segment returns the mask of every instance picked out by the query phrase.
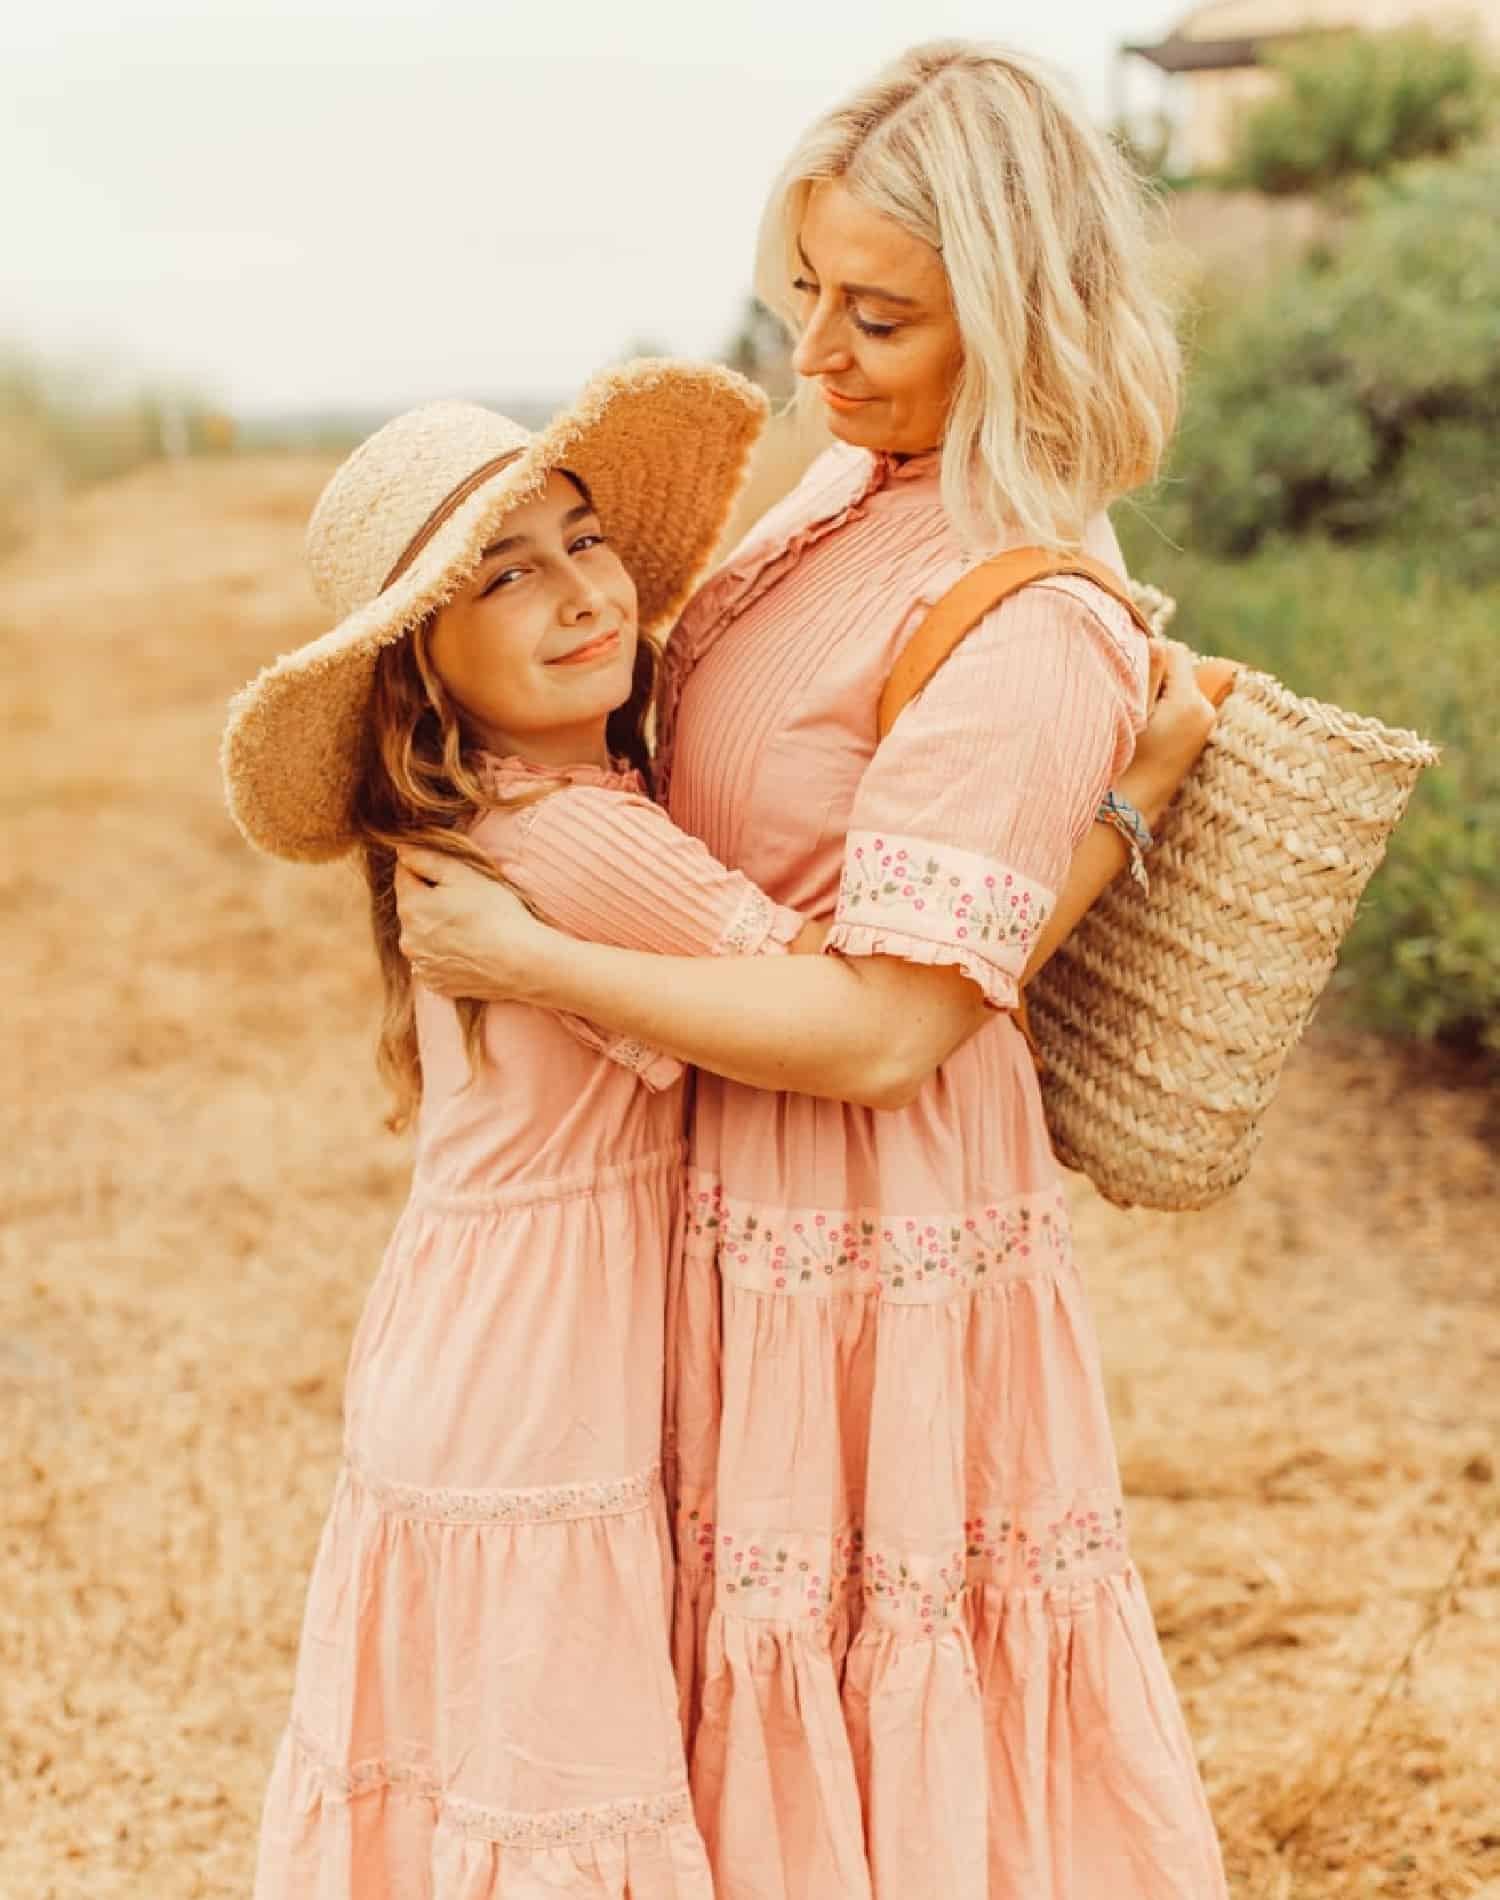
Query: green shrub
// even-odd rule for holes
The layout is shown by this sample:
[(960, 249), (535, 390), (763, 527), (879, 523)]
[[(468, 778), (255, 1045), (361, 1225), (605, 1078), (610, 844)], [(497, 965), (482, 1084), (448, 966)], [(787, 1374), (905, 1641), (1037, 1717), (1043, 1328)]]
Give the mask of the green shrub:
[(1357, 1019), (1386, 1030), (1500, 1052), (1500, 752), (1493, 743), (1500, 689), (1500, 584), (1476, 590), (1445, 573), (1441, 552), (1275, 541), (1247, 560), (1219, 560), (1166, 547), (1145, 516), (1121, 509), (1116, 516), (1133, 570), (1178, 596), (1176, 631), (1199, 651), (1222, 652), (1271, 671), (1293, 689), (1417, 731), (1443, 745), (1443, 761), (1423, 777), (1344, 948), (1332, 989)]
[(1491, 121), (1495, 100), (1492, 76), (1477, 50), (1465, 41), (1421, 31), (1341, 36), (1327, 42), (1295, 48), (1274, 60), (1283, 81), (1277, 93), (1245, 118), (1229, 170), (1235, 181), (1275, 194), (1314, 190), (1423, 156), (1450, 154), (1482, 135)]
[(1331, 244), (1204, 324), (1197, 341), (1183, 425), (1159, 506), (1167, 531), (1200, 551), (1245, 555), (1276, 533), (1428, 542), (1441, 534), (1457, 571), (1474, 580), (1500, 576), (1500, 245), (1494, 240), (1500, 196), (1500, 154), (1487, 150), (1459, 163), (1421, 165), (1363, 189), (1355, 213)]

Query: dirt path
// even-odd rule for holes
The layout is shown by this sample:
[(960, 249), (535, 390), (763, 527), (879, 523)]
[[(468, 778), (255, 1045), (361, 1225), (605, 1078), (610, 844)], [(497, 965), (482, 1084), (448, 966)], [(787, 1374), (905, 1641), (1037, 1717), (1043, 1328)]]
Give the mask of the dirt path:
[[(126, 1894), (169, 1900), (248, 1893), (256, 1810), (285, 1704), (306, 1576), (336, 1460), (341, 1369), (355, 1315), (404, 1189), (405, 1150), (381, 1131), (371, 1051), (373, 978), (353, 876), (272, 865), (249, 854), (222, 813), (215, 755), (225, 696), (259, 663), (320, 625), (300, 574), (300, 529), (324, 469), (290, 461), (151, 472), (88, 497), (2, 575), (0, 645), (8, 696), (0, 786), (8, 1086), (0, 1159), (1, 1701), (0, 1892), (9, 1900)], [(1078, 1189), (1077, 1219), (1106, 1347), (1135, 1535), (1241, 1895), (1271, 1900), (1500, 1894), (1500, 1485), (1500, 1199), (1496, 1104), (1450, 1075), (1359, 1040), (1318, 1035), (1298, 1054), (1251, 1181), (1219, 1212), (1182, 1219), (1120, 1214)]]

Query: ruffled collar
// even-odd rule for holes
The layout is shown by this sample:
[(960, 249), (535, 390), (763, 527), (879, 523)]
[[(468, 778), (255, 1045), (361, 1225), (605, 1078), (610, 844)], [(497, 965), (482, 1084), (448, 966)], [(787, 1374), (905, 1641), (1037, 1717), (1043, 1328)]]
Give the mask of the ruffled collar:
[(487, 791), (496, 796), (507, 797), (528, 785), (545, 783), (591, 786), (620, 791), (640, 791), (644, 787), (639, 771), (622, 759), (612, 759), (609, 767), (586, 764), (543, 766), (512, 755), (501, 755), (480, 749), (473, 755), (476, 772)]
[(919, 454), (900, 457), (884, 451), (873, 451), (875, 470), (880, 482), (934, 479), (940, 474), (942, 448), (935, 447)]

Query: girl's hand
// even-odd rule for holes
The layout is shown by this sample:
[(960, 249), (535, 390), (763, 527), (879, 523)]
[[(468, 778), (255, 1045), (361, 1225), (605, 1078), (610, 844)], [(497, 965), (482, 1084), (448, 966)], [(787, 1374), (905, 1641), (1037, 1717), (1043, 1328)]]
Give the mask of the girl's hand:
[(482, 1000), (527, 1000), (554, 933), (533, 915), (509, 887), (444, 854), (415, 847), (401, 847), (393, 886), (401, 919), (400, 949), (411, 965), (414, 978), (430, 990), (452, 998), (464, 997)]
[(1221, 659), (1194, 663), (1190, 650), (1176, 640), (1157, 640), (1152, 643), (1150, 693), (1151, 710), (1131, 763), (1115, 788), (1136, 807), (1151, 827), (1156, 827), (1203, 748), (1216, 722), (1218, 709), (1233, 688), (1237, 666)]

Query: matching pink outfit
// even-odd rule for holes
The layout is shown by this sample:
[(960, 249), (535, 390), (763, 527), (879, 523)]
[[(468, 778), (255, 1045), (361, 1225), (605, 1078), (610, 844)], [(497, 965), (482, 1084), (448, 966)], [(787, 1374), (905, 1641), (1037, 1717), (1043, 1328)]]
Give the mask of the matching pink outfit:
[[(347, 1377), (345, 1458), (309, 1588), (290, 1724), (275, 1763), (262, 1826), (256, 1900), (713, 1900), (712, 1881), (691, 1810), (668, 1643), (672, 1569), (660, 1474), (665, 1286), (684, 1167), (681, 1066), (650, 1051), (520, 1004), (486, 1010), (486, 1061), (471, 1085), (457, 1014), (448, 1002), (417, 991), (424, 1092), (412, 1189), (357, 1328)], [(517, 887), (574, 933), (687, 954), (776, 952), (801, 924), (679, 832), (630, 775), (577, 768), (568, 787), (518, 810), (488, 812), (475, 831)], [(552, 777), (498, 759), (485, 766), (496, 797), (537, 790)]]
[[(976, 627), (876, 750), (876, 700), (899, 650), (966, 563), (941, 504), (936, 455), (905, 463), (842, 447), (829, 451), (699, 595), (673, 638), (663, 730), (664, 795), (674, 820), (781, 903), (832, 922), (830, 952), (960, 967), (998, 1011), (900, 1111), (881, 1112), (699, 1076), (691, 1122), (685, 1248), (669, 1318), (669, 1408), (679, 1562), (675, 1644), (696, 1807), (722, 1900), (1216, 1900), (1225, 1892), (1216, 1841), (1127, 1537), (1097, 1349), (1031, 1061), (1011, 1014), (1029, 950), (1104, 790), (1128, 760), (1146, 707), (1146, 646), (1123, 610), (1084, 581), (1061, 580), (1024, 591)], [(1112, 534), (1101, 521), (1089, 552), (1119, 564)]]
[[(640, 1046), (517, 1004), (486, 1010), (487, 1063), (471, 1083), (454, 1009), (418, 992), (425, 1093), (412, 1191), (359, 1325), (350, 1360), (345, 1461), (310, 1587), (292, 1714), (266, 1801), (257, 1900), (1161, 1900), (1223, 1900), (1217, 1847), (1126, 1535), (1095, 1344), (1030, 1060), (1010, 1014), (1029, 949), (1103, 790), (1129, 757), (1145, 705), (1145, 650), (1126, 614), (1083, 581), (1032, 587), (976, 629), (876, 751), (876, 698), (902, 641), (966, 564), (941, 507), (934, 456), (910, 464), (833, 449), (702, 592), (672, 639), (663, 730), (670, 819), (629, 776), (579, 769), (545, 799), (484, 815), (475, 833), (526, 897), (573, 934), (675, 955), (778, 953), (808, 915), (831, 920), (830, 952), (960, 967), (997, 1009), (905, 1110), (880, 1113), (698, 1077), (684, 1208), (679, 1065)], [(495, 797), (537, 789), (543, 777), (516, 761), (486, 763)], [(660, 1464), (663, 1404), (677, 1553), (675, 1592)], [(1103, 526), (1090, 551), (1119, 559)]]

